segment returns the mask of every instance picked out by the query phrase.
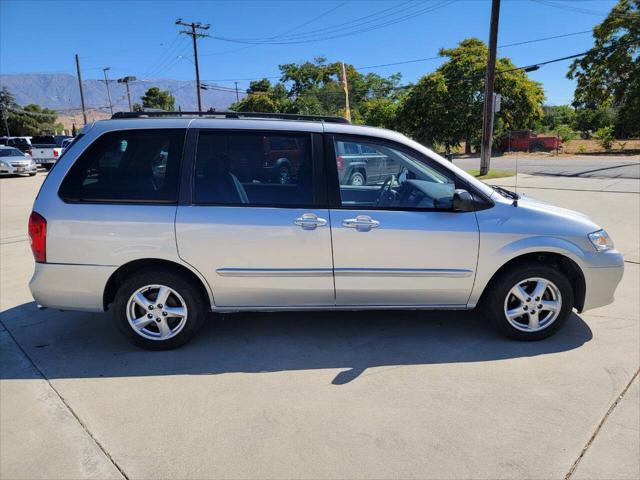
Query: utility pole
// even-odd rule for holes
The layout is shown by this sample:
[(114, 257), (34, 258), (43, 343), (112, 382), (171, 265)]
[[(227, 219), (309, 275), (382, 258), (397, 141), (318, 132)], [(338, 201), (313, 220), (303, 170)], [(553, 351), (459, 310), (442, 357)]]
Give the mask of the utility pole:
[(109, 81), (107, 75), (107, 71), (110, 70), (110, 67), (104, 67), (103, 70), (106, 88), (107, 90), (109, 106), (111, 114), (112, 116), (113, 114), (113, 107), (110, 92), (109, 85)]
[(239, 98), (238, 83), (237, 81), (233, 82), (235, 83), (235, 89), (237, 102), (239, 102)]
[(182, 21), (182, 19), (178, 19), (174, 24), (183, 26), (190, 27), (192, 31), (182, 30), (181, 33), (191, 36), (193, 41), (194, 57), (196, 80), (196, 85), (198, 108), (198, 112), (202, 113), (202, 105), (200, 87), (200, 80), (197, 47), (197, 38), (209, 37), (209, 35), (204, 33), (199, 32), (196, 30), (208, 30), (211, 26), (208, 24), (203, 24), (196, 22), (187, 23)]
[(78, 54), (75, 54), (75, 59), (77, 70), (81, 102), (82, 112), (85, 126), (87, 123), (87, 115), (86, 111), (84, 95), (83, 88), (81, 73), (79, 58)]
[(492, 0), (492, 4), (490, 25), (489, 54), (485, 83), (484, 98), (483, 121), (483, 125), (481, 149), (481, 156), (480, 175), (486, 175), (489, 170), (491, 155), (493, 126), (494, 104), (494, 97), (493, 99), (494, 87), (496, 56), (499, 18), (500, 4), (500, 0)]
[(129, 111), (132, 112), (132, 105), (129, 86), (129, 83), (138, 79), (134, 76), (126, 76), (117, 80), (118, 83), (124, 83), (126, 86), (129, 107)]

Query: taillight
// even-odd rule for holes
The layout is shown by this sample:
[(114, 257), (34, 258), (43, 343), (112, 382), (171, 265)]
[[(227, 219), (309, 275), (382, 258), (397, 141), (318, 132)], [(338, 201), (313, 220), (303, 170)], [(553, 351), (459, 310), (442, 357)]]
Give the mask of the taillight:
[(57, 149), (54, 149), (53, 152), (54, 157), (58, 157), (59, 155), (59, 153)]
[(31, 247), (35, 261), (39, 263), (46, 263), (46, 219), (36, 212), (32, 212), (29, 218), (28, 229)]
[(32, 155), (32, 150), (30, 147), (28, 150), (28, 153), (31, 157)]
[(338, 170), (344, 170), (344, 159), (342, 156), (338, 156), (337, 159), (337, 166)]

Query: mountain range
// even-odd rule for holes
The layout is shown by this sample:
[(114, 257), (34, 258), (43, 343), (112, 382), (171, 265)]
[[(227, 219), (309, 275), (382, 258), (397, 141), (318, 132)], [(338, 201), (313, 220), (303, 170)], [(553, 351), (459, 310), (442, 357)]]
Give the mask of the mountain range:
[[(69, 74), (22, 74), (0, 75), (0, 87), (7, 87), (17, 103), (24, 106), (32, 103), (59, 111), (78, 110), (81, 104), (77, 77)], [(197, 110), (195, 82), (191, 81), (159, 78), (140, 80), (129, 83), (132, 103), (141, 103), (140, 98), (148, 88), (155, 86), (163, 90), (169, 90), (176, 100), (176, 109), (189, 110)], [(85, 102), (87, 110), (99, 109), (104, 112), (108, 112), (108, 98), (104, 80), (86, 79), (83, 83)], [(212, 107), (218, 110), (227, 109), (231, 103), (236, 102), (236, 92), (217, 90), (224, 87), (210, 85), (217, 89), (202, 90), (203, 111)], [(109, 84), (114, 111), (128, 110), (126, 86), (110, 79)], [(244, 97), (244, 92), (240, 92), (240, 98)]]

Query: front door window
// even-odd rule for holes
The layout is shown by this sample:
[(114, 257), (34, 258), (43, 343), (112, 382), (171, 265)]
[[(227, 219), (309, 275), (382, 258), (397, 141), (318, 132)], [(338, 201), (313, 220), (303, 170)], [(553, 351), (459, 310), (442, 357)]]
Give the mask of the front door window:
[(336, 160), (340, 187), (341, 204), (347, 207), (438, 210), (445, 211), (452, 209), (455, 181), (453, 176), (424, 162), (415, 155), (383, 143), (368, 141), (350, 141), (335, 139)]

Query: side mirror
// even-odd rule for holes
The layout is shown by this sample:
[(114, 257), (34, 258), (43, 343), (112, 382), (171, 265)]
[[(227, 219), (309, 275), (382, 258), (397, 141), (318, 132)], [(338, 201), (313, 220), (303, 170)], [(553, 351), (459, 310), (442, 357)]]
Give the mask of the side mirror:
[(453, 202), (453, 210), (456, 212), (469, 212), (474, 210), (474, 201), (472, 196), (467, 190), (461, 189), (457, 189), (454, 191)]

